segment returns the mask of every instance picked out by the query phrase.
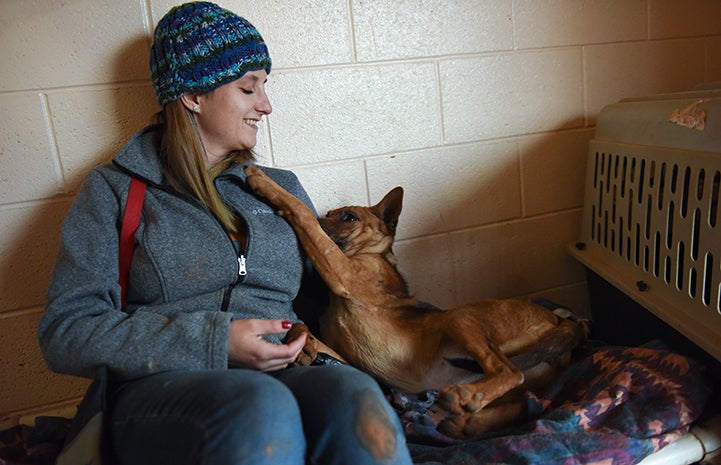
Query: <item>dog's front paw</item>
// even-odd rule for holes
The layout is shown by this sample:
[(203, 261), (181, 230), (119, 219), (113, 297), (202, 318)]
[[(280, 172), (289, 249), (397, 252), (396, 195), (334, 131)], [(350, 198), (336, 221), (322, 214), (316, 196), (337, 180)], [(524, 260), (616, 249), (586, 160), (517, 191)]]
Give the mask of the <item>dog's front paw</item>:
[(455, 439), (468, 439), (470, 436), (465, 433), (465, 429), (468, 422), (468, 415), (451, 415), (453, 416), (448, 416), (439, 422), (437, 429), (440, 433)]
[(437, 425), (436, 428), (440, 433), (455, 439), (466, 439), (471, 436), (466, 431), (470, 420), (473, 414), (462, 409), (451, 411), (450, 412), (438, 396), (436, 403), (428, 409), (428, 414), (432, 422)]
[(259, 195), (266, 198), (271, 205), (276, 209), (279, 215), (287, 218), (289, 215), (289, 206), (294, 198), (289, 194), (264, 172), (259, 168), (255, 166), (245, 166), (246, 180), (249, 186)]
[(493, 431), (499, 431), (512, 425), (520, 423), (527, 417), (527, 404), (523, 390), (516, 390), (477, 411), (472, 412), (462, 408), (451, 411), (441, 404), (440, 392), (438, 401), (429, 410), (432, 421), (437, 424), (437, 431), (456, 439), (469, 439)]
[(479, 392), (474, 392), (470, 390), (465, 386), (461, 385), (452, 385), (446, 387), (439, 392), (438, 401), (439, 406), (452, 415), (454, 414), (458, 415), (466, 412), (475, 413), (485, 406), (483, 393)]
[(247, 166), (245, 169), (246, 179), (249, 186), (255, 191), (261, 195), (266, 196), (266, 194), (272, 186), (272, 181), (258, 166)]
[(487, 407), (475, 413), (467, 412), (452, 414), (440, 410), (435, 406), (431, 408), (431, 417), (436, 416), (437, 430), (447, 436), (461, 440), (473, 438), (494, 431), (499, 431), (523, 420), (526, 414), (525, 402), (510, 402), (496, 407)]
[(291, 366), (309, 366), (315, 361), (318, 356), (317, 340), (304, 324), (295, 324), (288, 333), (287, 340), (292, 340), (296, 339), (304, 334), (307, 334), (305, 345)]
[(464, 386), (454, 385), (446, 387), (439, 392), (433, 415), (437, 417), (439, 422), (437, 427), (438, 431), (448, 436), (458, 439), (464, 439), (473, 435), (477, 431), (468, 431), (470, 423), (474, 415), (478, 413), (482, 407), (483, 393), (473, 393)]

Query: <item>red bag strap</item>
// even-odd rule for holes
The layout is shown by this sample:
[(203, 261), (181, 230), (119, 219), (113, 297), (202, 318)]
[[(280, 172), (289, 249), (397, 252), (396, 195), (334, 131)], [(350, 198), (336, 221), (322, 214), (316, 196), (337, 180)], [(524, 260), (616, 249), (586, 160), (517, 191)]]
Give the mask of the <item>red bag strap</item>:
[(123, 307), (125, 306), (129, 276), (131, 263), (135, 244), (134, 235), (139, 225), (147, 184), (143, 181), (132, 176), (122, 223), (119, 245), (119, 277), (118, 282), (121, 288), (121, 303)]

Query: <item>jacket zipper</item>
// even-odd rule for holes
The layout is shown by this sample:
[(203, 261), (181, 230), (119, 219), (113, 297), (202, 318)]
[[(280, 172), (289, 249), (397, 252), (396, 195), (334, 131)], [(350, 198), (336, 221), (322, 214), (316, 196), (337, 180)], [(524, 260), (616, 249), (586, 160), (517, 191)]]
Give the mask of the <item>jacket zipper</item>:
[(245, 261), (246, 263), (246, 259), (242, 251), (238, 258), (239, 270), (238, 274), (240, 275), (238, 276), (243, 276), (247, 275), (247, 271)]
[[(244, 280), (244, 278), (247, 274), (246, 260), (245, 251), (246, 253), (248, 239), (246, 234), (245, 241), (240, 241), (237, 261), (238, 263), (238, 275), (236, 281), (225, 290), (221, 307), (221, 311), (227, 312), (228, 310), (232, 292), (235, 286)], [(232, 240), (228, 234), (229, 239), (232, 244)], [(226, 228), (221, 224), (224, 230)]]
[[(224, 292), (223, 298), (221, 306), (221, 311), (226, 312), (229, 306), (232, 291), (235, 285), (242, 281), (247, 274), (245, 251), (247, 247), (247, 234), (246, 236), (246, 243), (241, 245), (238, 257), (238, 276), (235, 282), (227, 288)], [(113, 161), (112, 163), (122, 171), (126, 172), (129, 176), (137, 177), (150, 185), (151, 184), (161, 190), (201, 207), (198, 201), (187, 196), (180, 195), (175, 191), (164, 186), (151, 181), (127, 169)], [(218, 218), (211, 214), (219, 224), (231, 243), (232, 247), (232, 241), (229, 236), (227, 230), (223, 224)]]
[(221, 312), (227, 312), (229, 305), (232, 292), (235, 286), (241, 282), (247, 274), (247, 270), (245, 262), (246, 260), (241, 250), (240, 256), (239, 254), (238, 259), (238, 274), (237, 278), (234, 283), (233, 283), (226, 288), (224, 292), (223, 299), (221, 307)]

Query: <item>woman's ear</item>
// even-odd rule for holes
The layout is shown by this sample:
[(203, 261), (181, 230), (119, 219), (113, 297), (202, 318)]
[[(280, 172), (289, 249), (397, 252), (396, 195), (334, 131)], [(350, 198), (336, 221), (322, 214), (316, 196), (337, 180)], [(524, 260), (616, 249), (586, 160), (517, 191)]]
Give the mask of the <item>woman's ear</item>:
[(181, 96), (180, 100), (187, 109), (197, 114), (200, 110), (198, 94), (194, 93), (186, 93)]

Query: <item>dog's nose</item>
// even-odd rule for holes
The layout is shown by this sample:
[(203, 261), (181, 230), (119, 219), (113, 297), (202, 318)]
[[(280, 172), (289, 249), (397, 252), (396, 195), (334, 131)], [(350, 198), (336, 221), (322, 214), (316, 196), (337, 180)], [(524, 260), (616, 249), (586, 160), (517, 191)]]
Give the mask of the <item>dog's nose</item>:
[(347, 244), (347, 242), (348, 241), (340, 239), (342, 240), (338, 240), (334, 241), (337, 246), (343, 251)]

